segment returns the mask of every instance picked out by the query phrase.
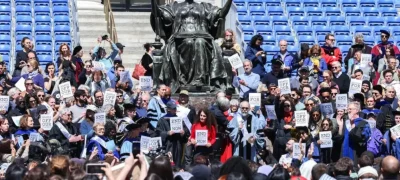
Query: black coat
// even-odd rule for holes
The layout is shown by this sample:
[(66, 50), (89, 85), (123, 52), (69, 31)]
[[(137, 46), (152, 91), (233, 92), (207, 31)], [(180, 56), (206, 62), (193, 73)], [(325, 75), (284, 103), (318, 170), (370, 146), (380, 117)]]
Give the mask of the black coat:
[(141, 62), (142, 65), (146, 70), (145, 76), (151, 76), (152, 78), (153, 73), (153, 69), (149, 67), (151, 66), (149, 66), (152, 62), (153, 64), (153, 60), (152, 58), (149, 54), (145, 53), (142, 57)]

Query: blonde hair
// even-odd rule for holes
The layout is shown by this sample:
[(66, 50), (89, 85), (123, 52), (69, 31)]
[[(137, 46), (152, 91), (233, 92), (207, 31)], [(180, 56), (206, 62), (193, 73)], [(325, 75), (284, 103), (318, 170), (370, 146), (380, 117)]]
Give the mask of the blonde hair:
[(51, 168), (51, 174), (55, 175), (59, 175), (63, 177), (63, 178), (67, 178), (69, 173), (69, 158), (66, 156), (62, 155), (59, 155), (52, 157), (51, 162), (50, 170)]
[(32, 67), (34, 70), (37, 70), (39, 65), (37, 60), (31, 59), (32, 60), (28, 60), (28, 62)]

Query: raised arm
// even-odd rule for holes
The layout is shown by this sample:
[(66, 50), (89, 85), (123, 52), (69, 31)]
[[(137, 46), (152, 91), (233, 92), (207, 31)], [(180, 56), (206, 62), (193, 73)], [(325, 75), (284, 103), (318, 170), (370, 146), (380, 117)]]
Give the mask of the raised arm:
[(225, 18), (229, 11), (232, 3), (232, 0), (227, 0), (226, 4), (224, 6), (221, 10), (219, 16), (221, 18)]

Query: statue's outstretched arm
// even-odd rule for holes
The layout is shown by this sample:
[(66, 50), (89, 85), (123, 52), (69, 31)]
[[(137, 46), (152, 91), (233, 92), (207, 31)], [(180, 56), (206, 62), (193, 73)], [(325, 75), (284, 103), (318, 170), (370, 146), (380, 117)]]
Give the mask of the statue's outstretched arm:
[(221, 10), (219, 16), (221, 18), (225, 18), (229, 11), (232, 3), (232, 0), (227, 0), (226, 4), (224, 6)]

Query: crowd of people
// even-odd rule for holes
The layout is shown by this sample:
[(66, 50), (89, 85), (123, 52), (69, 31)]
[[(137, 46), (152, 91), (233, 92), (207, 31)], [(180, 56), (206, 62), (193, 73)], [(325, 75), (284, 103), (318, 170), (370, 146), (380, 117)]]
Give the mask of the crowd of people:
[[(400, 139), (400, 68), (398, 59), (399, 49), (389, 41), (389, 32), (382, 30), (381, 43), (371, 48), (363, 42), (362, 34), (356, 34), (354, 44), (345, 58), (334, 44), (335, 35), (327, 34), (325, 46), (301, 44), (301, 51), (297, 53), (288, 53), (286, 40), (279, 40), (280, 52), (273, 54), (271, 72), (266, 66), (269, 53), (262, 49), (263, 36), (255, 35), (244, 53), (243, 68), (245, 73), (239, 74), (237, 69), (232, 68), (231, 89), (215, 92), (214, 101), (207, 107), (199, 107), (197, 102), (191, 100), (191, 92), (180, 90), (176, 99), (172, 98), (171, 88), (161, 83), (155, 90), (143, 90), (124, 67), (121, 57), (124, 47), (121, 43), (115, 43), (109, 38), (99, 37), (96, 46), (90, 50), (91, 60), (82, 59), (84, 51), (80, 45), (73, 48), (66, 44), (61, 45), (56, 63), (48, 63), (42, 70), (30, 38), (23, 38), (22, 43), (23, 50), (18, 52), (13, 73), (8, 73), (5, 63), (0, 63), (0, 138), (1, 155), (0, 178), (9, 180), (22, 179), (142, 179), (151, 180), (194, 179), (261, 180), (272, 179), (399, 179)], [(224, 57), (242, 53), (231, 29), (226, 31), (220, 44)], [(146, 71), (145, 77), (153, 77), (152, 44), (144, 44), (146, 52), (141, 62)]]

